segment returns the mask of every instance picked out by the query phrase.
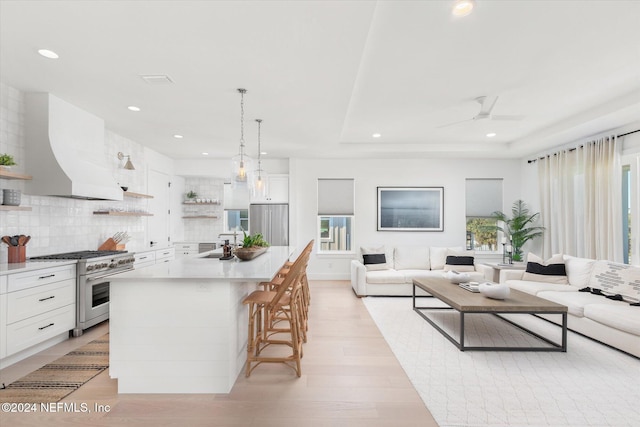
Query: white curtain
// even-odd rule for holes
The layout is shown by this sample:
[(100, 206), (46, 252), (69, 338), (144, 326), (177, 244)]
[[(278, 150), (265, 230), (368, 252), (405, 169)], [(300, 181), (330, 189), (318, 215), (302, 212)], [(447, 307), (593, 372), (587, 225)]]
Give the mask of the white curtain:
[(622, 262), (622, 231), (621, 172), (619, 146), (615, 135), (587, 143), (583, 146), (574, 150), (565, 150), (538, 160), (539, 185), (541, 198), (541, 215), (542, 224), (546, 229), (543, 241), (543, 256), (548, 257), (553, 254), (560, 253), (581, 257)]

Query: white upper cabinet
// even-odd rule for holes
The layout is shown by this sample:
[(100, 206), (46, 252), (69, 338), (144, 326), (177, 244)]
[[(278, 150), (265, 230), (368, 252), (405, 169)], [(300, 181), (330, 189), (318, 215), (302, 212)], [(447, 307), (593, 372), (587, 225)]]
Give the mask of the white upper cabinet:
[(251, 197), (251, 203), (288, 203), (289, 199), (289, 174), (274, 174), (272, 175), (268, 175), (267, 180), (267, 193), (265, 198), (255, 197)]

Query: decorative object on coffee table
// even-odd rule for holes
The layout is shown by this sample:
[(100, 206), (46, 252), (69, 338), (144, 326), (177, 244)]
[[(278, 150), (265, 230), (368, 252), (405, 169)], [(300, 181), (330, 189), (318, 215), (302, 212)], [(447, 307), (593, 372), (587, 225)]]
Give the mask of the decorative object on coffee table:
[(479, 290), (481, 294), (489, 298), (502, 300), (508, 297), (510, 293), (510, 290), (508, 286), (504, 284), (493, 283), (489, 282), (484, 282), (479, 284)]
[(453, 283), (456, 284), (469, 282), (471, 279), (469, 275), (465, 273), (462, 273), (454, 271), (449, 271), (445, 273), (444, 272), (445, 277)]

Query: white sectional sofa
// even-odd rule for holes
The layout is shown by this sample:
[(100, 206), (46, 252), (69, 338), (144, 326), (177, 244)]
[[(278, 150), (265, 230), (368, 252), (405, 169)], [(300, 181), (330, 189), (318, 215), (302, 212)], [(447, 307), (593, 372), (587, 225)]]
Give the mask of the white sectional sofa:
[[(506, 270), (501, 271), (500, 281), (515, 289), (564, 305), (568, 307), (568, 328), (572, 330), (633, 355), (640, 358), (640, 306), (630, 305), (640, 300), (640, 267), (605, 261), (571, 257), (566, 255), (561, 257), (564, 261), (567, 279), (565, 284), (546, 281), (544, 276), (536, 277), (524, 271)], [(608, 299), (606, 295), (613, 296), (621, 300)], [(550, 321), (558, 321), (550, 317)]]
[[(351, 285), (356, 295), (360, 297), (372, 295), (379, 296), (411, 296), (413, 291), (412, 279), (437, 275), (442, 276), (445, 272), (447, 256), (463, 256), (472, 257), (473, 253), (467, 252), (461, 247), (395, 246), (381, 246), (372, 248), (361, 248), (359, 258), (351, 261)], [(490, 267), (475, 263), (471, 266), (449, 266), (453, 269), (459, 271), (464, 270), (471, 276), (471, 280), (482, 281), (493, 274)], [(373, 265), (365, 265), (364, 255), (383, 254), (385, 262)]]

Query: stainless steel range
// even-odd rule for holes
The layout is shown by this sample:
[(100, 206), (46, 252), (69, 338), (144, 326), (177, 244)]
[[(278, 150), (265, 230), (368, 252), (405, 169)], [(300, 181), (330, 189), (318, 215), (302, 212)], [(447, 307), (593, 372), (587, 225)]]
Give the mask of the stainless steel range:
[(77, 267), (77, 281), (76, 304), (77, 308), (76, 327), (72, 332), (74, 336), (81, 336), (84, 330), (109, 318), (109, 291), (110, 283), (107, 277), (133, 269), (134, 254), (123, 251), (80, 251), (74, 252), (33, 257), (29, 260), (78, 260)]

